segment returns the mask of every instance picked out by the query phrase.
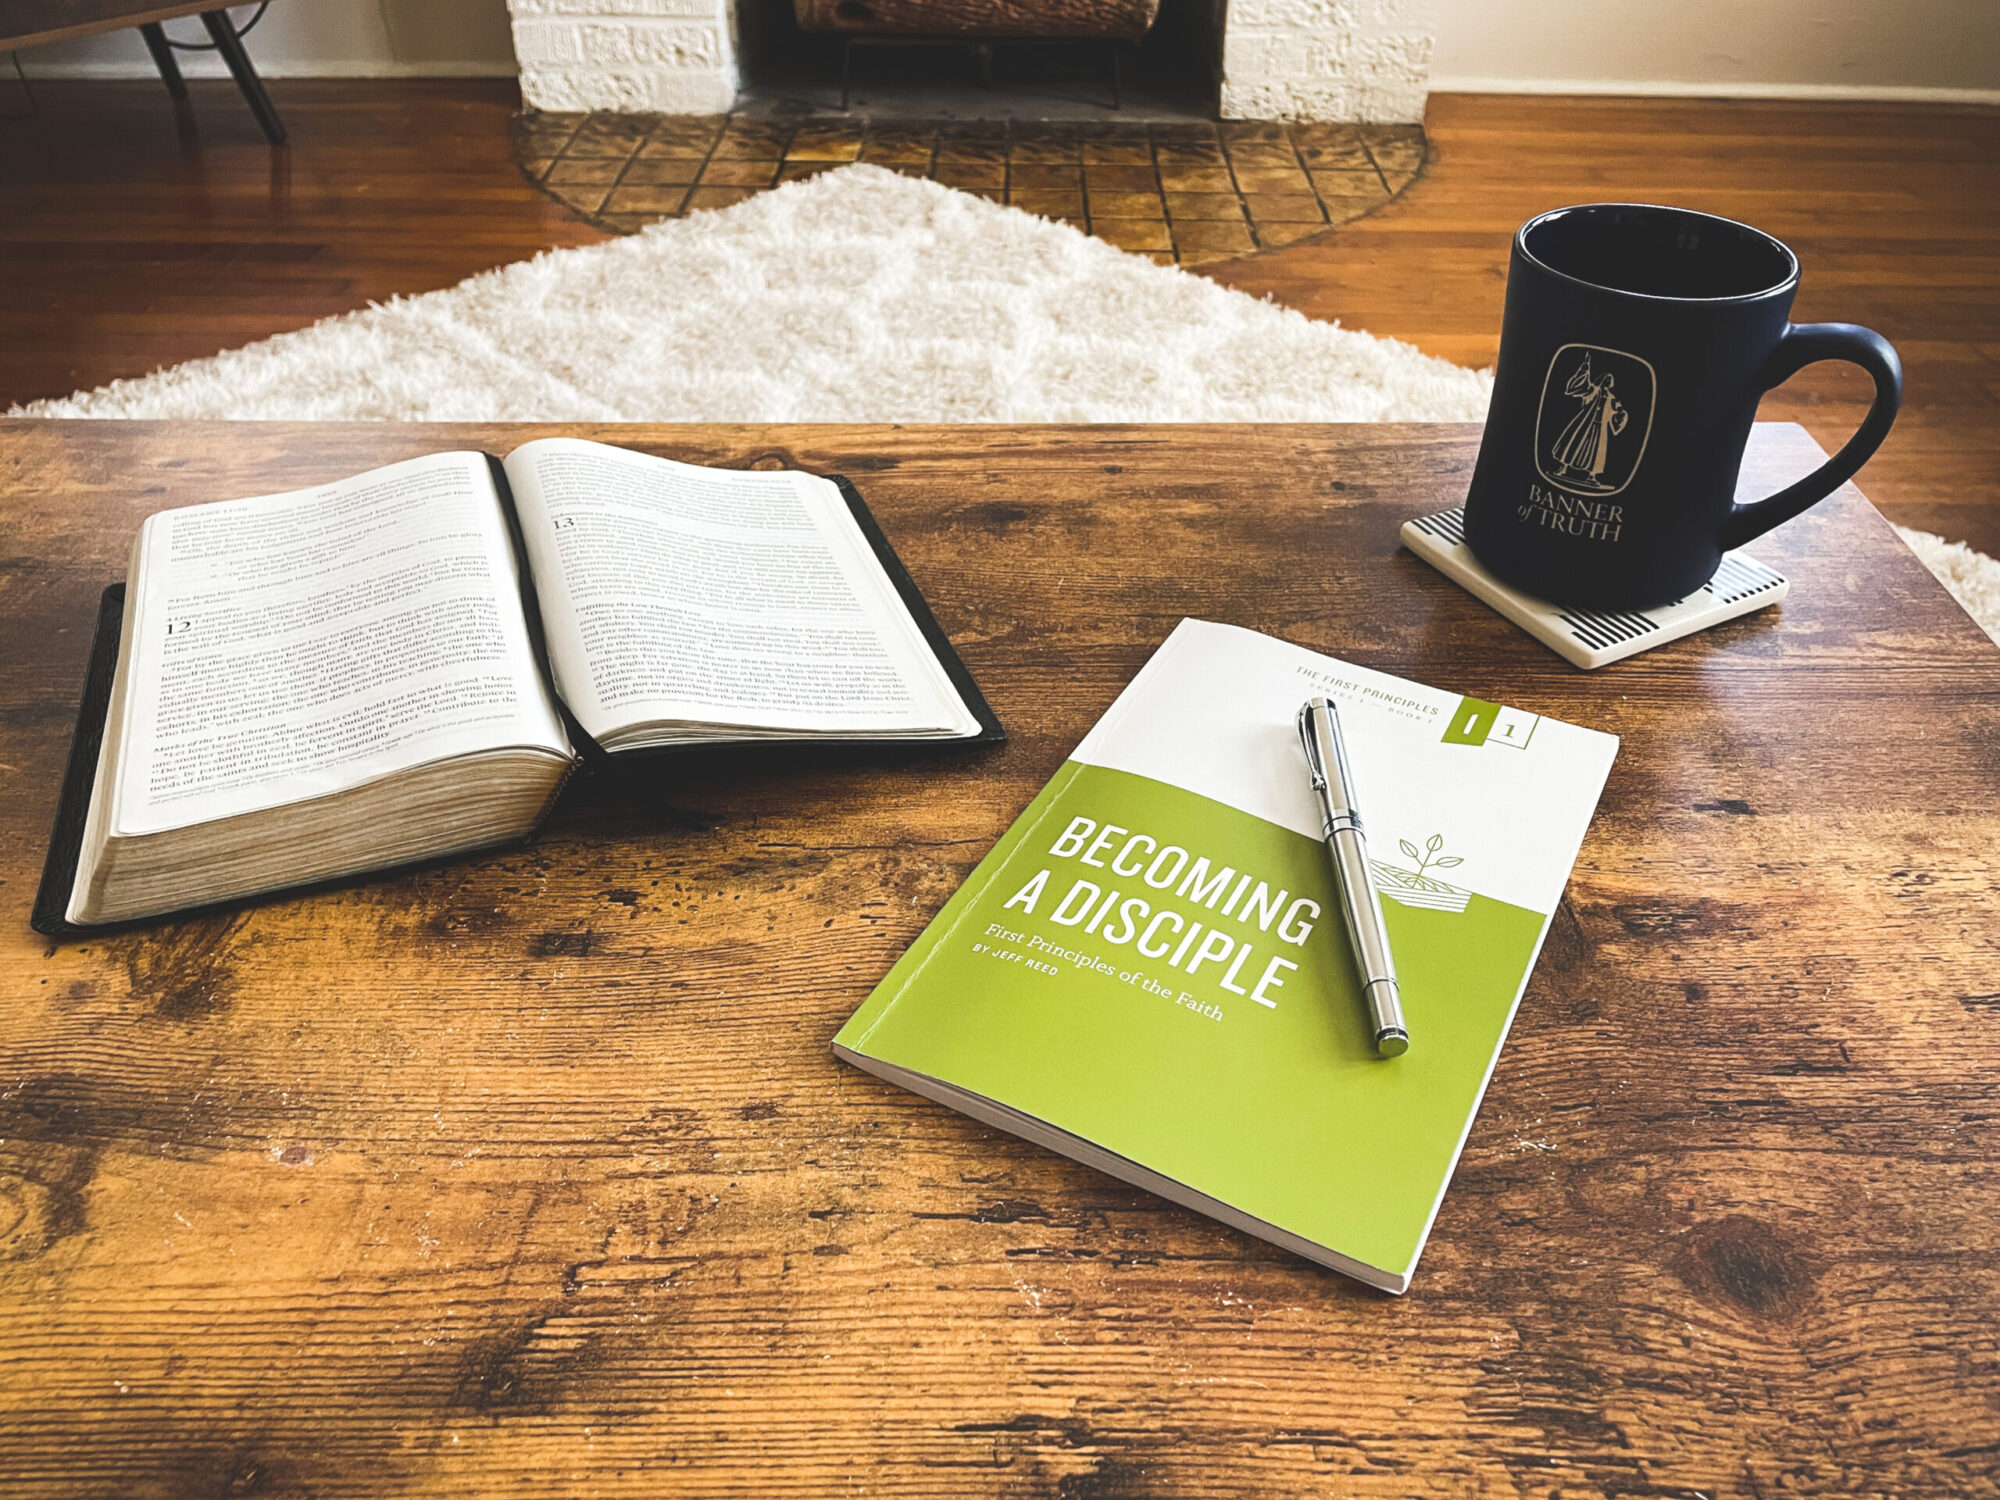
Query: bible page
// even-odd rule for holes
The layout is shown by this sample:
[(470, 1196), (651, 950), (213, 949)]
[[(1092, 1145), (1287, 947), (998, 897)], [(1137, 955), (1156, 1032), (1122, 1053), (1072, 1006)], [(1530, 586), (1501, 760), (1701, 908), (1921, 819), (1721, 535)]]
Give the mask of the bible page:
[(514, 746), (572, 755), (531, 650), (505, 516), (483, 454), (447, 453), (391, 465), (354, 478), (292, 493), (193, 506), (154, 514), (142, 527), (128, 613), (129, 695), (118, 723), (111, 831), (121, 835), (159, 831), (304, 800), (447, 757)]
[(979, 728), (916, 625), (833, 482), (796, 471), (715, 471), (579, 440), (549, 439), (526, 443), (506, 460), (538, 593), (556, 686), (584, 728), (601, 740), (637, 725), (676, 723), (693, 727), (684, 738), (735, 738), (767, 733), (933, 737), (971, 736)]

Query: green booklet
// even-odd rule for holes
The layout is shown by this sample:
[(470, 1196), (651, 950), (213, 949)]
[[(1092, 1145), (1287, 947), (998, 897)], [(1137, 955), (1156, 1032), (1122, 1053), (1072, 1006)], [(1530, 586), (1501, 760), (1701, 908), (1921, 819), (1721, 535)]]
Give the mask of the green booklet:
[[(836, 1055), (870, 1072), (1391, 1292), (1406, 1290), (1617, 750), (1615, 737), (1402, 680), (1231, 626), (1184, 620), (834, 1040)], [(1376, 1057), (1294, 718), (1306, 697), (1325, 694), (1339, 706), (1412, 1041), (1404, 1057)]]

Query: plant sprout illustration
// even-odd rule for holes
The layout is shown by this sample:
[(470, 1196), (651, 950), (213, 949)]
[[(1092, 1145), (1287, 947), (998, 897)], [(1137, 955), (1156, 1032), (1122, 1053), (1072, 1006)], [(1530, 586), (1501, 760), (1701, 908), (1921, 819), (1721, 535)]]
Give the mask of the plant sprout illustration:
[(1407, 839), (1399, 839), (1399, 847), (1406, 856), (1417, 862), (1415, 873), (1420, 880), (1427, 870), (1434, 868), (1441, 869), (1455, 867), (1463, 863), (1462, 857), (1452, 855), (1440, 855), (1444, 837), (1440, 834), (1433, 834), (1427, 841), (1422, 853)]
[(1442, 854), (1444, 840), (1442, 834), (1433, 834), (1421, 850), (1407, 839), (1397, 840), (1400, 851), (1416, 865), (1414, 871), (1379, 861), (1371, 861), (1381, 895), (1404, 905), (1444, 911), (1463, 912), (1470, 898), (1470, 891), (1452, 885), (1429, 872), (1453, 868), (1463, 863), (1462, 856)]

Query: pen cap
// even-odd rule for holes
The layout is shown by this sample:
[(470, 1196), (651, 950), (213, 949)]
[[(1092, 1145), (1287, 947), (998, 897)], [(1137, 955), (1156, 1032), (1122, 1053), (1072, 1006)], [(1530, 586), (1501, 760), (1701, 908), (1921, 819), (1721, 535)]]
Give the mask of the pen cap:
[(1299, 725), (1307, 756), (1315, 781), (1324, 783), (1326, 809), (1329, 814), (1353, 814), (1352, 778), (1336, 707), (1325, 696), (1307, 699), (1300, 712)]

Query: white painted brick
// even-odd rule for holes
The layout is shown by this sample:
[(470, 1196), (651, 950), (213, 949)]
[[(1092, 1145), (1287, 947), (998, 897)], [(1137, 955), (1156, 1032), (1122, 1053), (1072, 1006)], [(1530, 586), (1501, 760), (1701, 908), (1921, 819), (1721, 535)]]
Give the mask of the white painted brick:
[(696, 16), (720, 19), (727, 8), (716, 0), (509, 0), (509, 8), (514, 18), (563, 16), (586, 19), (628, 17), (683, 17)]
[(1320, 33), (1351, 30), (1356, 24), (1353, 5), (1347, 0), (1233, 0), (1227, 15), (1227, 32), (1232, 39), (1239, 31), (1252, 32), (1292, 29)]
[(648, 21), (575, 23), (559, 22), (524, 23), (516, 29), (517, 54), (524, 66), (629, 68), (632, 64), (657, 64), (674, 68), (720, 66), (725, 49), (720, 28), (715, 21)]
[(1326, 81), (1343, 79), (1351, 72), (1355, 53), (1363, 44), (1348, 36), (1265, 34), (1242, 35), (1232, 30), (1227, 37), (1224, 53), (1225, 76), (1238, 79), (1275, 82), (1283, 80)]
[(1267, 81), (1251, 83), (1225, 79), (1221, 92), (1221, 114), (1228, 119), (1301, 120), (1349, 120), (1358, 118), (1353, 90), (1343, 85), (1309, 85)]
[(1363, 28), (1305, 26), (1244, 31), (1233, 11), (1225, 43), (1222, 112), (1226, 118), (1403, 122), (1420, 122), (1427, 88), (1432, 38), (1428, 32), (1375, 33)]
[(713, 69), (659, 70), (646, 73), (643, 110), (662, 113), (714, 114), (726, 112), (734, 107), (740, 85), (734, 62), (726, 67)]
[(626, 43), (631, 49), (631, 60), (638, 63), (661, 64), (672, 67), (697, 67), (720, 68), (730, 52), (725, 32), (714, 22), (678, 22), (655, 22), (630, 28)]
[(738, 83), (734, 53), (734, 12), (731, 0), (510, 0), (524, 99), (534, 107), (549, 109), (600, 109), (712, 113), (733, 107)]
[(1427, 92), (1425, 81), (1269, 82), (1250, 84), (1224, 80), (1220, 110), (1226, 119), (1256, 119), (1358, 121), (1377, 123), (1420, 123)]
[(610, 110), (634, 112), (709, 114), (725, 112), (733, 106), (737, 90), (733, 70), (652, 68), (633, 71), (596, 68), (568, 70), (538, 70), (523, 73), (523, 96), (530, 107), (547, 110)]
[(525, 76), (546, 69), (583, 65), (586, 61), (579, 28), (567, 21), (516, 19), (513, 28), (515, 53)]
[(1438, 0), (1361, 0), (1358, 22), (1364, 29), (1387, 34), (1416, 34), (1434, 38), (1437, 28), (1439, 5)]

